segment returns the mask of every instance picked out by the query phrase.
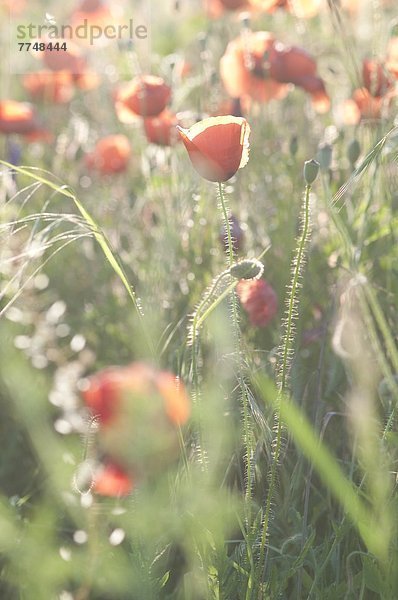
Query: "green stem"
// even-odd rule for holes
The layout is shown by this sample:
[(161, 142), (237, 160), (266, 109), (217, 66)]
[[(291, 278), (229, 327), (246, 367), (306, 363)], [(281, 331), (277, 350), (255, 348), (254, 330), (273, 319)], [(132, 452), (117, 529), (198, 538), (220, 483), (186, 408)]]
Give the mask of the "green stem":
[[(235, 355), (238, 363), (237, 376), (242, 406), (243, 426), (243, 439), (245, 450), (245, 466), (246, 470), (245, 477), (245, 492), (246, 526), (249, 528), (251, 524), (251, 507), (252, 491), (254, 476), (254, 470), (253, 459), (254, 455), (252, 426), (250, 418), (249, 403), (242, 365), (240, 358), (240, 333), (238, 319), (238, 312), (235, 292), (233, 288), (230, 293), (230, 299), (235, 342)], [(225, 229), (227, 234), (227, 253), (229, 268), (234, 264), (234, 251), (228, 209), (223, 188), (223, 184), (219, 181), (218, 186), (220, 204), (222, 211)], [(249, 579), (248, 588), (252, 585)], [(230, 276), (230, 283), (233, 278)]]
[[(292, 277), (287, 300), (287, 315), (284, 326), (281, 350), (281, 360), (277, 375), (278, 404), (275, 416), (276, 430), (275, 442), (273, 448), (272, 461), (269, 476), (269, 488), (266, 503), (260, 547), (259, 561), (260, 569), (265, 557), (265, 551), (268, 533), (272, 502), (276, 485), (277, 471), (282, 445), (282, 434), (283, 428), (281, 416), (282, 395), (288, 391), (291, 362), (293, 350), (293, 343), (294, 321), (297, 316), (298, 293), (310, 228), (310, 195), (311, 185), (306, 185), (304, 200), (301, 214), (303, 219), (301, 233), (293, 261)], [(262, 572), (265, 572), (265, 564)]]

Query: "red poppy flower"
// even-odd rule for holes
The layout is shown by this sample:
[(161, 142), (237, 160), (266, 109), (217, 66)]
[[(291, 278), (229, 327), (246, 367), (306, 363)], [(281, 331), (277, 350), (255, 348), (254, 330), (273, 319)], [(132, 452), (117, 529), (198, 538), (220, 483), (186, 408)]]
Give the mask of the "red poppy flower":
[(50, 71), (39, 71), (41, 72), (30, 73), (26, 74), (23, 79), (23, 86), (33, 99), (55, 103), (66, 103), (70, 101), (74, 93), (74, 89), (72, 75), (66, 71), (60, 71), (56, 72)]
[(238, 170), (247, 164), (249, 156), (249, 144), (250, 126), (244, 118), (229, 116), (211, 117), (198, 122), (189, 129), (177, 128), (188, 152), (191, 161), (194, 167), (201, 176), (210, 181), (223, 182), (231, 178)]
[(270, 284), (263, 279), (253, 279), (249, 280), (240, 280), (236, 288), (239, 299), (243, 307), (248, 314), (250, 322), (255, 326), (262, 327), (267, 325), (277, 313), (278, 306), (278, 302), (276, 294)]
[(76, 87), (84, 91), (89, 91), (95, 89), (99, 86), (101, 79), (99, 75), (95, 72), (87, 68), (78, 73), (73, 73), (73, 80)]
[(45, 66), (53, 71), (68, 71), (74, 74), (83, 72), (86, 67), (85, 59), (83, 58), (81, 50), (75, 43), (68, 39), (60, 38), (55, 41), (61, 45), (66, 44), (67, 50), (59, 50), (49, 49), (49, 42), (52, 42), (52, 46), (54, 46), (54, 40), (46, 38), (39, 41), (46, 43), (46, 49), (39, 54), (42, 59)]
[(104, 175), (108, 175), (123, 172), (128, 166), (131, 155), (131, 147), (128, 138), (123, 135), (119, 134), (105, 137), (98, 141), (93, 152), (86, 156), (86, 164), (89, 168), (97, 170)]
[(125, 403), (134, 403), (135, 399), (144, 397), (149, 400), (152, 396), (160, 396), (167, 416), (171, 423), (181, 425), (187, 420), (190, 410), (189, 400), (183, 384), (177, 380), (175, 376), (165, 371), (157, 371), (152, 367), (143, 363), (134, 363), (125, 367), (115, 367), (103, 370), (89, 379), (87, 388), (83, 393), (83, 397), (87, 405), (98, 419), (102, 426), (110, 425), (120, 414)]
[(4, 100), (0, 102), (0, 133), (10, 134), (14, 133), (19, 134), (30, 134), (38, 130), (39, 127), (36, 115), (33, 108), (30, 104), (20, 102), (12, 100)]
[(179, 440), (176, 428), (186, 422), (190, 412), (190, 403), (184, 385), (172, 373), (158, 370), (144, 363), (134, 363), (125, 367), (113, 367), (100, 372), (89, 379), (87, 389), (82, 393), (85, 403), (97, 417), (99, 424), (97, 439), (98, 446), (110, 461), (120, 466), (126, 474), (133, 473), (135, 482), (156, 475), (177, 458), (179, 451)]
[(289, 0), (249, 0), (250, 4), (255, 7), (263, 11), (272, 13), (279, 8), (285, 9), (289, 9)]
[(162, 146), (171, 146), (179, 139), (176, 130), (178, 122), (176, 115), (166, 109), (162, 113), (155, 117), (150, 117), (144, 118), (144, 128), (147, 139), (150, 142)]
[(284, 9), (295, 14), (295, 16), (299, 18), (310, 18), (318, 14), (321, 4), (321, 0), (249, 0), (251, 5), (266, 12), (273, 12), (278, 9)]
[(326, 112), (330, 107), (330, 101), (323, 82), (321, 78), (317, 75), (317, 68), (315, 60), (302, 48), (294, 47), (288, 47), (278, 43), (273, 46), (270, 56), (270, 76), (277, 81), (281, 83), (292, 83), (297, 86), (302, 88), (310, 94), (315, 108), (319, 112)]
[(133, 488), (133, 482), (130, 476), (119, 466), (113, 462), (105, 462), (98, 470), (95, 476), (93, 491), (98, 494), (104, 496), (117, 497), (129, 495)]
[(171, 88), (159, 77), (145, 75), (137, 77), (130, 82), (123, 84), (116, 93), (116, 101), (122, 104), (123, 108), (131, 111), (136, 115), (147, 117), (151, 117), (159, 115), (166, 108), (171, 96)]
[(269, 71), (270, 67), (269, 56), (276, 42), (274, 36), (268, 32), (261, 31), (248, 33), (233, 40), (228, 45), (226, 51), (220, 62), (220, 75), (227, 93), (234, 98), (248, 96), (258, 102), (266, 102), (272, 99), (285, 97), (288, 90), (287, 86), (271, 78)]
[(250, 9), (250, 5), (248, 0), (204, 0), (204, 7), (208, 15), (212, 18), (217, 18), (221, 16), (225, 11), (233, 11), (237, 10), (241, 11)]

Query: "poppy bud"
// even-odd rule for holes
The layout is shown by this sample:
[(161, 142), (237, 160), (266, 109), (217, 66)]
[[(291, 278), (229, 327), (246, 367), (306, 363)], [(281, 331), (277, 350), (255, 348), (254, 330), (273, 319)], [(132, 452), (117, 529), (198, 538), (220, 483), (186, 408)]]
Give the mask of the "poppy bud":
[(347, 155), (350, 163), (352, 167), (354, 167), (360, 155), (361, 150), (360, 147), (359, 141), (357, 139), (353, 139), (350, 143), (347, 150)]
[(305, 162), (304, 164), (304, 168), (303, 173), (305, 181), (307, 185), (311, 185), (316, 179), (318, 175), (320, 166), (319, 164), (316, 160), (312, 159), (310, 160)]
[(237, 285), (236, 290), (240, 301), (243, 307), (248, 314), (251, 324), (255, 326), (262, 327), (267, 325), (277, 313), (278, 303), (276, 294), (272, 286), (263, 279), (250, 279), (252, 280), (241, 279)]
[(254, 279), (258, 279), (262, 276), (264, 269), (263, 264), (259, 261), (255, 259), (245, 259), (234, 264), (230, 269), (230, 273), (234, 278), (246, 280)]

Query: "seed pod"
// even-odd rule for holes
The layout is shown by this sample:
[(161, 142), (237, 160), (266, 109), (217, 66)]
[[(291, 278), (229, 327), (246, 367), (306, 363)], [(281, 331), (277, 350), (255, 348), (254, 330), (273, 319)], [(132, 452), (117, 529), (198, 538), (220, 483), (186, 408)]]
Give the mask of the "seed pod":
[(234, 277), (238, 279), (242, 279), (246, 280), (253, 279), (258, 279), (262, 276), (264, 269), (263, 264), (259, 261), (255, 259), (245, 259), (234, 264), (230, 269), (230, 274)]

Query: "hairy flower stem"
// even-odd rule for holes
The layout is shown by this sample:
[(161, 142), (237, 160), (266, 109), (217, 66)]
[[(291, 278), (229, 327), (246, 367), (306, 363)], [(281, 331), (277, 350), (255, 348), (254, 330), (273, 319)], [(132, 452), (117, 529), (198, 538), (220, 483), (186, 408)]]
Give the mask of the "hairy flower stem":
[[(243, 429), (243, 438), (245, 454), (245, 489), (246, 525), (250, 528), (251, 520), (251, 503), (254, 474), (254, 445), (252, 425), (250, 417), (249, 402), (241, 360), (241, 346), (237, 304), (235, 290), (231, 290), (230, 299), (235, 347), (235, 355), (237, 362), (237, 376), (242, 405)], [(223, 185), (220, 181), (218, 184), (219, 200), (224, 222), (225, 229), (227, 234), (227, 248), (228, 266), (231, 268), (234, 263), (234, 249), (227, 203), (223, 189)], [(233, 277), (229, 276), (230, 283)]]
[[(288, 289), (286, 318), (284, 323), (282, 341), (280, 353), (280, 359), (277, 370), (278, 403), (282, 403), (282, 396), (289, 390), (290, 371), (293, 353), (294, 333), (294, 323), (297, 317), (300, 283), (310, 231), (310, 185), (306, 185), (303, 204), (300, 216), (302, 220), (301, 231), (296, 247), (292, 264), (292, 277)], [(276, 484), (278, 466), (282, 445), (282, 432), (283, 428), (279, 408), (275, 415), (275, 434), (269, 478), (269, 486), (264, 515), (259, 558), (260, 570), (264, 559), (270, 519), (272, 502)], [(266, 566), (264, 562), (264, 573)]]

